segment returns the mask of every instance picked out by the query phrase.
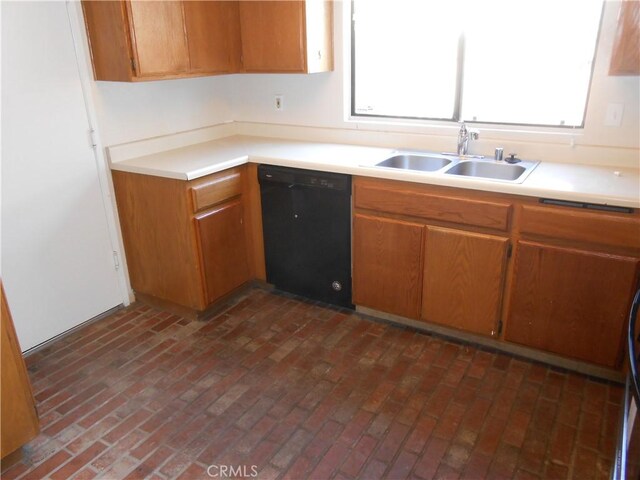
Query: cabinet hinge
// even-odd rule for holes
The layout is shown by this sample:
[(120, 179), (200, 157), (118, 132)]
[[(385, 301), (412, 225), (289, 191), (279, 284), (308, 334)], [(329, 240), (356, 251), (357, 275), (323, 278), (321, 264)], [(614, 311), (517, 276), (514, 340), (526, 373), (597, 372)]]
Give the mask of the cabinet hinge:
[(97, 143), (95, 135), (95, 131), (94, 129), (90, 129), (89, 132), (89, 139), (90, 145), (93, 149), (94, 148), (97, 146)]
[(510, 258), (512, 256), (512, 252), (513, 248), (511, 243), (508, 243), (507, 252), (507, 258)]
[(115, 270), (119, 270), (120, 266), (119, 257), (117, 252), (115, 251), (112, 252), (113, 256)]
[(502, 325), (503, 325), (501, 320), (499, 320), (496, 325), (496, 328), (491, 330), (490, 335), (491, 333), (491, 337), (496, 338), (498, 338), (500, 335), (502, 331)]

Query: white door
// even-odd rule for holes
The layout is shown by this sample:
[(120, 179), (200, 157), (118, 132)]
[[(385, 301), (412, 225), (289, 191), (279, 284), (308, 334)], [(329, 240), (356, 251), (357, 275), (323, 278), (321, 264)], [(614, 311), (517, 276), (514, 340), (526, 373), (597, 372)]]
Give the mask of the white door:
[(66, 6), (64, 2), (15, 2), (1, 1), (2, 51), (1, 116), (2, 128), (2, 176), (1, 275), (22, 349), (26, 350), (122, 303), (96, 162), (89, 138), (89, 127)]

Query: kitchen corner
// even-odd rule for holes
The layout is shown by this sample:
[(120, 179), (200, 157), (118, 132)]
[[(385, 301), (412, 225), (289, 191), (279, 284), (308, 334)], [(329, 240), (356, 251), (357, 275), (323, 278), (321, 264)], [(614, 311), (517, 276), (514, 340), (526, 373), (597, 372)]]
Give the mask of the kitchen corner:
[[(530, 326), (537, 324), (551, 336), (547, 341), (533, 340), (544, 333), (509, 334), (508, 316), (518, 317), (510, 309), (519, 302), (539, 302), (544, 297), (517, 300), (519, 292), (535, 279), (519, 276), (517, 267), (529, 254), (549, 256), (559, 265), (590, 264), (612, 282), (622, 264), (626, 273), (619, 278), (622, 296), (636, 274), (640, 223), (636, 211), (640, 205), (638, 171), (630, 168), (563, 164), (541, 161), (522, 183), (448, 175), (442, 171), (426, 172), (377, 166), (385, 159), (396, 156), (402, 149), (233, 134), (234, 127), (241, 131), (242, 125), (228, 124), (109, 148), (126, 249), (149, 258), (145, 263), (133, 257), (136, 273), (130, 273), (134, 290), (141, 294), (175, 302), (203, 313), (233, 287), (195, 304), (191, 294), (179, 298), (163, 292), (167, 287), (155, 283), (144, 272), (156, 265), (177, 275), (177, 263), (165, 254), (190, 237), (187, 218), (169, 227), (162, 213), (174, 208), (169, 193), (175, 189), (195, 192), (207, 187), (216, 201), (206, 204), (212, 209), (238, 198), (247, 219), (244, 235), (246, 246), (227, 258), (248, 257), (249, 267), (244, 279), (270, 280), (265, 272), (262, 215), (266, 214), (259, 200), (258, 165), (286, 167), (316, 175), (329, 172), (353, 177), (353, 249), (354, 301), (358, 309), (381, 318), (501, 349), (608, 378), (618, 378), (619, 350), (614, 346), (623, 322), (617, 313), (615, 326), (606, 327), (605, 311), (615, 305), (596, 292), (597, 274), (589, 268), (584, 274), (587, 283), (576, 282), (569, 298), (600, 298), (601, 305), (572, 318), (568, 328), (588, 328), (589, 321), (600, 337), (608, 327), (613, 348), (606, 354), (589, 353), (595, 339), (583, 340), (586, 350), (558, 346), (543, 318), (558, 313), (528, 312)], [(443, 272), (433, 271), (438, 256), (455, 266), (456, 258), (485, 249), (494, 264), (470, 264), (447, 281)], [(164, 249), (155, 251), (140, 232), (142, 224), (147, 232), (184, 231), (185, 239), (172, 242), (170, 234), (163, 234)], [(539, 291), (533, 295), (551, 295), (560, 307), (566, 287), (551, 263), (543, 280), (557, 289), (555, 293)], [(418, 239), (403, 246), (401, 229), (386, 239), (385, 229), (396, 229), (395, 218), (410, 223)], [(453, 314), (452, 306), (468, 304), (479, 318), (486, 314), (484, 324), (468, 325), (464, 319), (472, 314), (470, 309)], [(449, 313), (441, 317), (431, 296), (438, 291)], [(161, 196), (163, 206), (153, 207), (144, 195)], [(236, 188), (222, 186), (232, 176), (245, 186)], [(199, 245), (205, 242), (206, 232), (198, 226), (195, 241)], [(143, 181), (157, 183), (158, 193), (142, 189)], [(193, 206), (195, 223), (201, 224), (201, 207)], [(408, 264), (397, 263), (396, 255), (412, 257)], [(368, 275), (378, 276), (376, 288), (365, 280)], [(368, 254), (368, 236), (378, 244)], [(494, 271), (492, 278), (480, 278), (479, 273)], [(466, 282), (451, 290), (446, 283), (458, 284), (463, 277)], [(609, 261), (613, 278), (604, 275)], [(609, 231), (609, 238), (600, 237), (599, 231)], [(450, 252), (445, 245), (451, 241), (456, 247)], [(186, 270), (181, 274), (185, 279), (193, 276)], [(404, 284), (404, 294), (393, 291)], [(210, 264), (222, 265), (222, 257)], [(399, 300), (413, 291), (411, 299)], [(310, 138), (318, 134), (309, 128)], [(208, 276), (218, 277), (212, 269)], [(232, 262), (225, 269), (234, 269)]]
[(461, 478), (637, 480), (640, 320), (640, 4), (637, 0), (583, 0), (579, 2), (405, 2), (358, 0), (257, 0), (191, 1), (95, 0), (44, 2), (0, 2), (2, 42), (2, 478), (197, 480), (229, 478), (340, 480)]

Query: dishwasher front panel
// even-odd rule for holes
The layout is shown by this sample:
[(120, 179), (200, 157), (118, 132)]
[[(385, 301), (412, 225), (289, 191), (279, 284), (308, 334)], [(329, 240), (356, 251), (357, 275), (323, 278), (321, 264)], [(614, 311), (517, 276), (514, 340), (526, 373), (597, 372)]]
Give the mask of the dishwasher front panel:
[(267, 281), (282, 290), (329, 303), (353, 309), (351, 301), (351, 200), (350, 177), (346, 175), (332, 174), (279, 167), (260, 166), (259, 173), (261, 188), (263, 227)]

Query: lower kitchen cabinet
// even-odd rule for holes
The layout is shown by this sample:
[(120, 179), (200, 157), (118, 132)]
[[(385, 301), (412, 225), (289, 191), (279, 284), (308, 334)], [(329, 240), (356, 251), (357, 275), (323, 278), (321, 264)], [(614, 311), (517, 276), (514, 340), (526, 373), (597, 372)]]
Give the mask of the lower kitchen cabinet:
[(217, 299), (227, 294), (247, 281), (250, 277), (247, 255), (242, 203), (238, 200), (224, 204), (195, 218), (198, 243), (201, 254), (208, 303), (212, 303)]
[(252, 195), (248, 191), (245, 165), (220, 172), (191, 181), (114, 171), (113, 180), (131, 283), (134, 292), (195, 311), (203, 311), (214, 302), (253, 277), (251, 262), (252, 254), (248, 249), (251, 240), (245, 204)]
[[(556, 355), (560, 365), (576, 360), (620, 370), (624, 347), (622, 340), (632, 296), (637, 287), (640, 268), (640, 212), (600, 210), (598, 205), (554, 204), (533, 198), (355, 176), (353, 180), (352, 284), (353, 304), (435, 326), (439, 325), (460, 331), (486, 337), (521, 345)], [(200, 312), (252, 278), (265, 279), (260, 197), (256, 166), (251, 164), (230, 169), (190, 181), (113, 171), (113, 180), (133, 291)]]
[(497, 336), (499, 328), (509, 240), (504, 237), (447, 228), (426, 226), (424, 274), (421, 319), (471, 332), (489, 336)]
[[(501, 313), (509, 240), (505, 233), (510, 220), (511, 204), (502, 198), (495, 198), (480, 194), (461, 194), (455, 189), (442, 189), (400, 182), (372, 179), (356, 178), (354, 182), (354, 258), (353, 271), (355, 304), (414, 319), (489, 336), (497, 336)], [(505, 232), (504, 236), (465, 230), (469, 228)], [(390, 218), (389, 215), (397, 216), (402, 215), (402, 219)], [(432, 225), (432, 223), (445, 223), (449, 226)]]
[(422, 284), (422, 265), (423, 225), (404, 221), (366, 215), (355, 214), (353, 221), (353, 303), (386, 312), (414, 319), (419, 318)]
[(439, 325), (460, 331), (494, 338), (498, 341), (524, 346), (556, 356), (554, 361), (563, 366), (577, 360), (619, 371), (625, 349), (623, 335), (633, 294), (639, 284), (640, 260), (640, 213), (595, 205), (546, 201), (534, 198), (360, 177), (354, 177), (353, 271), (355, 304), (419, 321), (431, 326)]
[(626, 326), (626, 317), (637, 280), (639, 262), (638, 258), (525, 241), (519, 241), (516, 248), (514, 277), (512, 282), (508, 323), (505, 336), (506, 340), (573, 358), (611, 367), (619, 367), (622, 351), (623, 332)]

